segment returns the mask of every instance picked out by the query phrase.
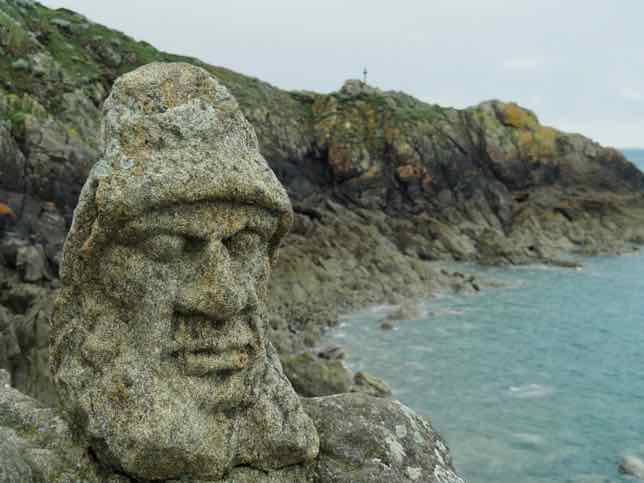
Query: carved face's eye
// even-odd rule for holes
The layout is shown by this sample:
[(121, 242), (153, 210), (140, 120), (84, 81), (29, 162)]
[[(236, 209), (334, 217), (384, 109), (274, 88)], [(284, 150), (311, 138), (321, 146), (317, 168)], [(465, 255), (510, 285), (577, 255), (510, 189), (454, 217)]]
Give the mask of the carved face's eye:
[(186, 236), (170, 234), (159, 234), (147, 238), (137, 243), (137, 248), (142, 251), (145, 256), (153, 260), (164, 263), (171, 262), (178, 259), (184, 254), (190, 254), (197, 253), (205, 248), (207, 241), (202, 239)]
[(237, 256), (244, 255), (261, 248), (265, 244), (261, 235), (251, 230), (243, 230), (231, 236), (222, 240), (222, 243), (232, 256)]
[(183, 248), (184, 253), (198, 253), (204, 250), (208, 242), (207, 240), (199, 238), (193, 237), (183, 236), (184, 243)]
[(183, 253), (186, 239), (178, 235), (158, 234), (147, 238), (137, 243), (137, 248), (142, 251), (145, 256), (153, 260), (161, 262), (170, 262), (178, 257)]

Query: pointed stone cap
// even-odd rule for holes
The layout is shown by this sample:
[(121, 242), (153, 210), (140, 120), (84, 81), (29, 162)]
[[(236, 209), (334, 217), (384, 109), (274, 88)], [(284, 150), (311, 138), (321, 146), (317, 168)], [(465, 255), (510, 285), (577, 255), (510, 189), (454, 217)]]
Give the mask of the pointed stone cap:
[(194, 203), (204, 201), (229, 201), (266, 208), (279, 218), (279, 226), (270, 244), (273, 253), (292, 224), (292, 208), (286, 191), (260, 153), (257, 138), (252, 127), (244, 117), (236, 101), (226, 88), (204, 69), (185, 63), (150, 63), (118, 78), (105, 104), (102, 136), (104, 144), (102, 159), (93, 167), (81, 194), (67, 243), (88, 249), (89, 229), (98, 219), (100, 226), (113, 226), (151, 210), (181, 203)]

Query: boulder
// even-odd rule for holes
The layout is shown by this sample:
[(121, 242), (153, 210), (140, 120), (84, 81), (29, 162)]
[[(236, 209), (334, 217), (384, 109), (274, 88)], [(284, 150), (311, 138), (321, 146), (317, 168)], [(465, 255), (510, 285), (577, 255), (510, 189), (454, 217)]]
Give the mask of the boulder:
[(354, 384), (352, 388), (352, 392), (358, 392), (377, 397), (388, 397), (392, 395), (392, 391), (388, 384), (383, 380), (377, 377), (361, 371), (354, 374)]
[(429, 423), (399, 402), (360, 394), (343, 394), (334, 396), (304, 400), (306, 410), (315, 423), (320, 435), (320, 456), (317, 462), (318, 481), (338, 483), (360, 482), (393, 483), (414, 481), (428, 483), (465, 483), (454, 471), (448, 448), (438, 434), (434, 432)]
[(624, 474), (637, 478), (644, 481), (644, 460), (636, 456), (632, 455), (626, 455), (621, 461), (618, 466), (619, 471)]
[(349, 392), (352, 381), (351, 373), (344, 365), (341, 360), (319, 358), (309, 352), (303, 353), (291, 356), (285, 356), (283, 362), (284, 372), (299, 395), (310, 397), (330, 395)]
[(11, 384), (11, 377), (8, 371), (4, 370), (5, 369), (0, 369), (0, 387), (10, 386)]
[[(344, 394), (321, 398), (303, 399), (303, 405), (315, 423), (320, 435), (320, 454), (313, 462), (271, 470), (261, 470), (247, 466), (235, 467), (221, 480), (208, 480), (208, 483), (321, 483), (391, 483), (416, 481), (426, 483), (465, 483), (454, 471), (447, 447), (428, 422), (400, 403), (359, 394)], [(87, 449), (83, 438), (79, 439), (56, 410), (43, 407), (40, 403), (8, 386), (0, 384), (0, 481), (8, 483), (37, 483), (45, 481), (82, 481), (86, 483), (134, 483), (138, 481), (98, 463)], [(207, 483), (184, 474), (180, 479), (166, 481), (170, 483), (190, 481)]]
[(44, 278), (50, 278), (47, 268), (46, 256), (44, 249), (40, 244), (19, 247), (16, 256), (16, 266), (21, 275), (23, 281), (28, 282), (36, 282), (41, 280)]

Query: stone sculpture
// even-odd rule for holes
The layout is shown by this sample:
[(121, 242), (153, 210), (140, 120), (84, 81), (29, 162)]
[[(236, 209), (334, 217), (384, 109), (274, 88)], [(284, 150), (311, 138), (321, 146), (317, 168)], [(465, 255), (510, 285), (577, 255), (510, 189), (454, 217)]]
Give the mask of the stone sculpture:
[(93, 169), (82, 191), (60, 264), (62, 287), (52, 315), (50, 346), (51, 369), (66, 421), (9, 386), (0, 387), (0, 435), (0, 455), (7, 455), (0, 469), (6, 481), (86, 481), (90, 482), (177, 481), (268, 483), (405, 482), (464, 483), (453, 471), (449, 451), (429, 423), (398, 402), (355, 393), (299, 400), (283, 371), (275, 350), (266, 336), (268, 279), (280, 242), (291, 224), (292, 212), (288, 196), (258, 151), (256, 135), (225, 88), (201, 68), (185, 64), (149, 64), (118, 79), (104, 107), (103, 158)]
[(278, 357), (267, 338), (265, 306), (269, 274), (279, 243), (291, 224), (292, 212), (288, 196), (259, 152), (256, 136), (227, 90), (204, 70), (187, 64), (151, 64), (119, 78), (105, 104), (104, 153), (85, 184), (64, 249), (61, 273), (63, 287), (55, 308), (52, 324), (51, 368), (68, 421), (84, 437), (102, 463), (137, 478), (152, 479), (193, 478), (218, 480), (238, 465), (267, 470), (314, 460), (319, 450), (318, 434), (282, 371)]

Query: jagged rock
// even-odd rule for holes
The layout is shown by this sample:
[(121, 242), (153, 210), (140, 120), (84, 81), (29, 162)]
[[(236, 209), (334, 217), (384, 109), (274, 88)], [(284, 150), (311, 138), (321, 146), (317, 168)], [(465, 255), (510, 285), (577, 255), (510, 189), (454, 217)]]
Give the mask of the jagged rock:
[(9, 373), (14, 387), (37, 398), (42, 402), (52, 406), (57, 403), (56, 393), (49, 375), (49, 321), (53, 306), (54, 293), (46, 288), (28, 284), (15, 284), (8, 290), (2, 290), (0, 298), (0, 308), (0, 369), (6, 369)]
[(24, 282), (36, 282), (49, 277), (47, 270), (45, 253), (41, 244), (20, 246), (16, 254), (16, 266)]
[(394, 310), (388, 315), (388, 319), (393, 321), (408, 320), (415, 320), (421, 318), (423, 315), (423, 310), (417, 301), (407, 300), (402, 303)]
[(50, 321), (55, 296), (55, 292), (42, 289), (36, 296), (25, 313), (13, 316), (13, 325), (19, 346), (20, 353), (12, 358), (10, 366), (12, 377), (12, 385), (21, 391), (31, 395), (48, 406), (55, 406), (58, 401), (56, 391), (51, 380), (49, 369), (49, 343)]
[(6, 235), (0, 238), (0, 254), (1, 260), (5, 265), (13, 268), (17, 268), (17, 257), (19, 249), (28, 246), (28, 242), (21, 237), (10, 235)]
[(20, 448), (21, 442), (14, 431), (0, 427), (0, 481), (4, 483), (20, 483), (33, 481), (33, 475), (30, 467), (21, 454)]
[(21, 58), (12, 62), (12, 64), (11, 64), (13, 68), (19, 71), (28, 71), (31, 69), (31, 65), (27, 59)]
[(44, 203), (36, 219), (33, 220), (32, 227), (35, 236), (43, 245), (47, 258), (57, 271), (59, 266), (63, 243), (67, 232), (65, 219), (53, 203)]
[(2, 292), (0, 292), (0, 304), (3, 304), (17, 314), (24, 314), (34, 305), (37, 300), (48, 292), (46, 288), (40, 287), (36, 285), (28, 283), (21, 283), (13, 282), (4, 287)]
[(310, 397), (330, 395), (349, 392), (352, 381), (351, 372), (344, 366), (341, 360), (330, 360), (317, 357), (309, 352), (285, 357), (283, 361), (284, 372), (299, 395)]
[(13, 388), (0, 385), (0, 481), (8, 483), (27, 483), (65, 481), (83, 481), (89, 483), (115, 483), (128, 481), (97, 467), (85, 448), (80, 445), (65, 421), (59, 416), (56, 410), (44, 407), (36, 401)]
[(11, 377), (8, 371), (4, 370), (5, 369), (0, 369), (0, 387), (10, 386), (11, 384)]
[(344, 359), (345, 357), (345, 353), (343, 348), (339, 346), (332, 346), (328, 347), (321, 348), (317, 353), (318, 357), (325, 359), (331, 360)]
[(382, 91), (379, 89), (369, 85), (362, 81), (358, 79), (349, 79), (344, 82), (340, 92), (349, 96), (357, 96), (361, 94), (373, 95), (374, 94), (382, 94)]
[[(454, 472), (450, 455), (445, 444), (426, 421), (398, 402), (374, 398), (360, 394), (345, 394), (336, 396), (303, 400), (304, 406), (319, 429), (321, 448), (319, 458), (307, 464), (290, 466), (282, 469), (263, 471), (248, 467), (235, 467), (224, 480), (208, 480), (212, 483), (236, 482), (245, 483), (337, 483), (361, 482), (390, 483), (415, 481), (430, 483), (465, 483)], [(8, 386), (0, 384), (0, 473), (1, 481), (9, 483), (26, 483), (48, 481), (82, 481), (88, 483), (132, 483), (136, 481), (98, 464), (85, 448), (86, 441), (77, 437), (55, 409), (45, 408), (33, 399)], [(166, 480), (169, 482), (196, 481), (185, 475), (179, 480)]]
[[(0, 370), (9, 369), (11, 366), (15, 357), (21, 354), (20, 344), (19, 343), (15, 332), (15, 328), (12, 323), (9, 313), (4, 307), (0, 305)], [(11, 375), (7, 372), (7, 375), (10, 381)]]
[(61, 269), (62, 285), (52, 321), (52, 372), (67, 419), (87, 438), (100, 461), (111, 468), (142, 479), (173, 479), (187, 475), (203, 479), (219, 479), (239, 465), (268, 470), (311, 461), (318, 453), (318, 434), (284, 375), (272, 345), (266, 338), (265, 306), (270, 268), (280, 241), (291, 224), (292, 212), (287, 194), (259, 153), (256, 136), (227, 90), (204, 70), (187, 64), (150, 64), (120, 78), (105, 104), (105, 151), (85, 184), (65, 246)]
[[(0, 189), (18, 192), (24, 191), (25, 185), (24, 172), (25, 174), (25, 159), (11, 133), (11, 128), (8, 123), (0, 122)], [(0, 114), (6, 115), (6, 109), (2, 109), (2, 97), (0, 94)]]
[(56, 18), (51, 19), (51, 24), (52, 24), (64, 31), (71, 33), (73, 23), (65, 19), (56, 17)]
[(388, 384), (383, 380), (377, 377), (361, 371), (354, 374), (354, 384), (352, 388), (352, 392), (358, 392), (377, 397), (388, 397), (392, 395), (392, 391)]
[(320, 435), (320, 456), (317, 463), (317, 470), (321, 481), (339, 483), (359, 482), (392, 483), (411, 481), (441, 483), (465, 483), (454, 473), (448, 449), (445, 444), (426, 421), (398, 402), (359, 394), (342, 394), (342, 395), (308, 399), (304, 400), (306, 411), (312, 416)]

